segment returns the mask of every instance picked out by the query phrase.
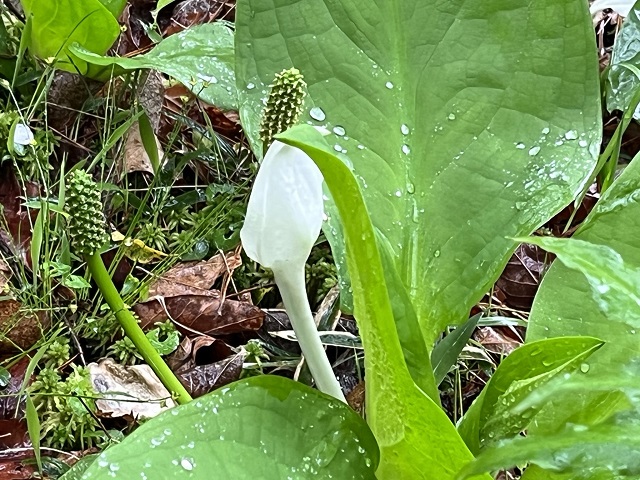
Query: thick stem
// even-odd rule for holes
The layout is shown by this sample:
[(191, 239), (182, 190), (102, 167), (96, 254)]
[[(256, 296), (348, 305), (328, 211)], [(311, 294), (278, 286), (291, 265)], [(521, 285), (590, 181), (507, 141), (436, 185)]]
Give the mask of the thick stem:
[(274, 269), (274, 276), (280, 292), (288, 315), (296, 335), (300, 347), (314, 379), (320, 391), (332, 396), (346, 403), (346, 401), (320, 339), (308, 301), (305, 286), (304, 265), (299, 267)]
[(96, 253), (86, 258), (88, 268), (102, 295), (119, 322), (126, 335), (132, 342), (143, 358), (158, 376), (162, 383), (172, 394), (179, 404), (185, 404), (193, 400), (188, 392), (149, 341), (133, 315), (127, 308), (111, 279), (99, 253)]

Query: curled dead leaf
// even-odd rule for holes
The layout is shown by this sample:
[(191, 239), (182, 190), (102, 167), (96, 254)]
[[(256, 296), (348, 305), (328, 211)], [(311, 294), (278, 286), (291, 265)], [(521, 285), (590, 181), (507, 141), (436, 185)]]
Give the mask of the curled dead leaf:
[(192, 333), (197, 333), (209, 335), (226, 335), (249, 330), (256, 330), (261, 327), (265, 314), (260, 308), (250, 304), (233, 300), (223, 300), (217, 296), (211, 296), (216, 293), (209, 290), (207, 295), (184, 295), (155, 299), (135, 305), (133, 309), (140, 319), (142, 328), (170, 319), (174, 321), (178, 330), (185, 334)]
[(187, 262), (181, 263), (173, 267), (150, 285), (148, 296), (153, 297), (157, 296), (170, 297), (195, 293), (200, 290), (208, 291), (222, 274), (231, 275), (235, 269), (239, 267), (242, 263), (241, 257), (239, 252), (230, 252), (225, 255), (217, 254), (207, 261), (191, 262)]
[(171, 399), (171, 395), (148, 365), (123, 366), (117, 363), (112, 359), (108, 358), (97, 363), (92, 363), (88, 365), (91, 380), (94, 388), (103, 398), (96, 400), (96, 406), (102, 416), (109, 417), (128, 417), (136, 419), (151, 418), (166, 410), (175, 406), (175, 402)]

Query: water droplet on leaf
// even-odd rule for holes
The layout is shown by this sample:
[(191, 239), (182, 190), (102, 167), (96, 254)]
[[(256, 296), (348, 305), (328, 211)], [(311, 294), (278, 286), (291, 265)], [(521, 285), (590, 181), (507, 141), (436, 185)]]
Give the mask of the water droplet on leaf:
[(337, 125), (332, 129), (335, 134), (339, 136), (344, 136), (346, 132), (344, 128), (341, 126)]
[(326, 118), (325, 112), (319, 107), (313, 107), (309, 112), (309, 114), (314, 120), (319, 121), (324, 121)]

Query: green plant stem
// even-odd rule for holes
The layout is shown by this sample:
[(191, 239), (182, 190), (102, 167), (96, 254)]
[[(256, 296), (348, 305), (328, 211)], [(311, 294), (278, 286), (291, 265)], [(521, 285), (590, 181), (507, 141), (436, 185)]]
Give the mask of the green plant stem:
[(314, 379), (320, 391), (346, 403), (346, 400), (339, 385), (320, 339), (308, 301), (305, 285), (304, 265), (287, 268), (274, 269), (274, 276), (299, 344)]
[(86, 257), (87, 265), (90, 272), (105, 300), (121, 325), (126, 335), (132, 342), (143, 358), (150, 366), (165, 386), (172, 394), (179, 404), (186, 404), (192, 400), (191, 396), (149, 341), (135, 318), (125, 305), (110, 276), (99, 253), (94, 254)]

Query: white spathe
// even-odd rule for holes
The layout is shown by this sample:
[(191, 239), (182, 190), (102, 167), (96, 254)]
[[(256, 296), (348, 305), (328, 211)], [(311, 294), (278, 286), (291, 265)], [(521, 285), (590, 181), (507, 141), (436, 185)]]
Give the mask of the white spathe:
[(323, 176), (311, 158), (299, 149), (275, 140), (267, 151), (255, 180), (248, 204), (245, 221), (240, 233), (244, 250), (251, 259), (272, 270), (286, 270), (304, 265), (319, 234), (323, 220)]

